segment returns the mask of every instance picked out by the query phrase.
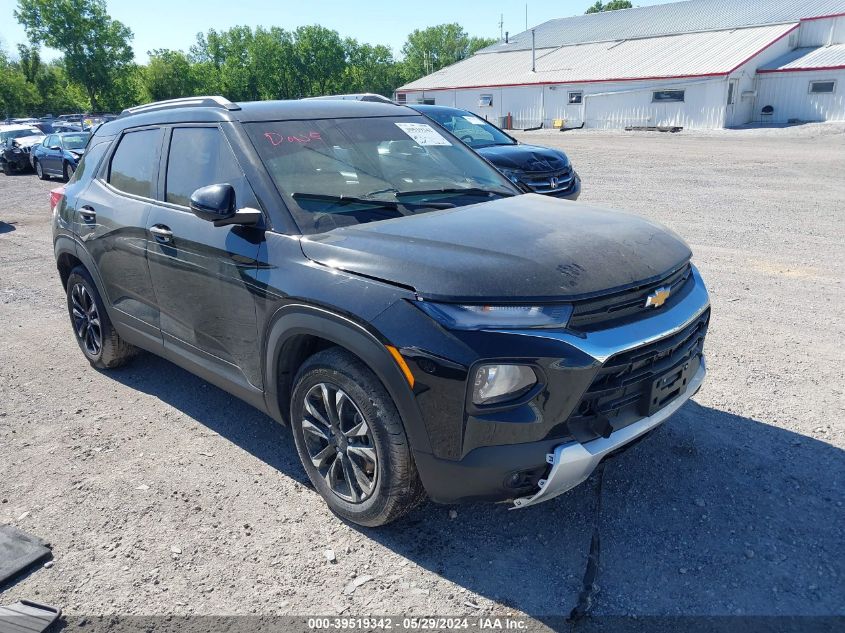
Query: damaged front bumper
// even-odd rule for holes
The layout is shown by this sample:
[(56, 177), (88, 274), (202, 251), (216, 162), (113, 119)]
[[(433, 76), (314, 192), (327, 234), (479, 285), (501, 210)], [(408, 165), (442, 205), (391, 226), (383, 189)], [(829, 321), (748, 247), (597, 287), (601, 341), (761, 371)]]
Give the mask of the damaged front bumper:
[(578, 485), (588, 478), (604, 457), (632, 442), (639, 437), (655, 428), (665, 421), (679, 409), (700, 389), (706, 373), (705, 362), (702, 356), (699, 368), (690, 380), (685, 392), (652, 415), (642, 419), (613, 433), (608, 438), (599, 438), (585, 443), (569, 442), (555, 447), (552, 453), (547, 454), (546, 461), (552, 466), (549, 474), (538, 482), (539, 490), (531, 495), (515, 499), (512, 509), (523, 508), (549, 500), (564, 493)]

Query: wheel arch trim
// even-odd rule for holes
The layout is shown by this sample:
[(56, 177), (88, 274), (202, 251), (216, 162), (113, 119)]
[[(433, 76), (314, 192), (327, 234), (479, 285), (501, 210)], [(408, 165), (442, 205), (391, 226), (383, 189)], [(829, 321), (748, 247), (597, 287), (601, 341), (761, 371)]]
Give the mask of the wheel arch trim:
[(359, 357), (383, 384), (398, 410), (413, 451), (431, 452), (429, 439), (412, 391), (402, 371), (385, 346), (385, 342), (367, 328), (353, 320), (325, 309), (306, 304), (293, 303), (282, 307), (273, 316), (267, 329), (264, 364), (266, 405), (274, 418), (281, 421), (288, 419), (288, 412), (282, 412), (278, 390), (280, 355), (285, 343), (297, 335), (309, 335), (326, 340), (347, 350)]

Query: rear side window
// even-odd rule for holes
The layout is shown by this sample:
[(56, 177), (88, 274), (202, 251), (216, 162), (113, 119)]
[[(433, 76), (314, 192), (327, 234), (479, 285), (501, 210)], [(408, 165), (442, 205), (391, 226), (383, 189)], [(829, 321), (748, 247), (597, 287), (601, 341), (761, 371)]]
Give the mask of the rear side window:
[(124, 192), (148, 198), (153, 198), (153, 183), (156, 172), (156, 159), (161, 130), (157, 129), (151, 129), (126, 133), (121, 139), (111, 161), (108, 182), (117, 189)]
[(257, 203), (228, 143), (219, 128), (176, 128), (172, 130), (166, 180), (166, 202), (188, 207), (192, 193), (197, 189), (214, 184), (230, 184), (235, 188), (236, 204), (240, 207), (258, 207)]

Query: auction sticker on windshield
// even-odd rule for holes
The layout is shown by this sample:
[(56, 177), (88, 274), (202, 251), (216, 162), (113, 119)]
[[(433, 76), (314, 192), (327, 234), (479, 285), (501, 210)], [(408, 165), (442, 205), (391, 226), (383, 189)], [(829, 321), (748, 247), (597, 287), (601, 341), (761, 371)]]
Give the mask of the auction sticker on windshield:
[(398, 127), (417, 143), (422, 146), (451, 146), (451, 143), (428, 124), (397, 122), (394, 124)]

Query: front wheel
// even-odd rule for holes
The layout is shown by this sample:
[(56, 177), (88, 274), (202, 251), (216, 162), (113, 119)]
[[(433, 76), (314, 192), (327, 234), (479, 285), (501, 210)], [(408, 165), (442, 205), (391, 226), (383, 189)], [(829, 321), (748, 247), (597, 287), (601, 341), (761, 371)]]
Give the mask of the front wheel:
[(46, 180), (50, 177), (44, 172), (43, 167), (40, 161), (36, 160), (35, 163), (35, 170), (37, 175), (40, 180)]
[(69, 181), (72, 177), (76, 168), (71, 164), (65, 161), (63, 169), (63, 177), (65, 182)]
[(73, 269), (67, 281), (67, 305), (75, 337), (80, 348), (91, 365), (100, 369), (120, 367), (136, 355), (137, 349), (123, 340), (113, 327), (94, 283), (86, 269), (80, 266)]
[(297, 449), (307, 474), (332, 511), (344, 518), (363, 526), (384, 525), (401, 517), (425, 498), (425, 492), (419, 479), (401, 419), (392, 400), (379, 380), (365, 364), (352, 354), (339, 348), (330, 348), (315, 355), (305, 362), (296, 377), (291, 401), (291, 424)]

